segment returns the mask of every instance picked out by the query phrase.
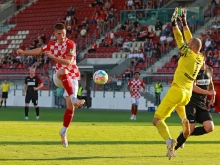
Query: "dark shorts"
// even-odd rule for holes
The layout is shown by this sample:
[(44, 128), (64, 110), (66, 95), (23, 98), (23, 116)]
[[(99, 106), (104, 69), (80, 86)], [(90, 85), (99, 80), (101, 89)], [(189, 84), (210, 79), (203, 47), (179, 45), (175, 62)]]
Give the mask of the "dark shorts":
[(8, 98), (8, 92), (2, 92), (2, 98)]
[(213, 120), (211, 115), (205, 107), (203, 108), (197, 106), (192, 104), (189, 104), (185, 106), (185, 107), (187, 118), (188, 119), (190, 123), (201, 123), (201, 124), (206, 121), (211, 120), (211, 121)]
[(25, 103), (28, 104), (29, 104), (32, 99), (32, 103), (35, 105), (39, 104), (38, 103), (38, 96), (32, 96), (26, 95), (25, 99)]

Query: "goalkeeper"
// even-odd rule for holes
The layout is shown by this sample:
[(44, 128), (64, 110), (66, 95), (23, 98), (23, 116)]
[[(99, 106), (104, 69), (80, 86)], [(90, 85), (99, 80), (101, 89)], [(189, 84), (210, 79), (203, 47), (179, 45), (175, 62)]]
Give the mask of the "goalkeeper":
[[(191, 33), (187, 25), (186, 18), (186, 9), (183, 9), (183, 12), (181, 16), (178, 16), (177, 13), (178, 8), (176, 8), (173, 14), (171, 19), (174, 36), (181, 55), (181, 57), (178, 62), (178, 66), (174, 74), (174, 78), (170, 88), (155, 113), (153, 121), (153, 124), (157, 129), (162, 138), (166, 141), (168, 151), (167, 156), (171, 159), (174, 155), (174, 148), (177, 144), (176, 140), (172, 139), (168, 127), (165, 122), (165, 119), (170, 116), (173, 110), (175, 109), (179, 116), (182, 120), (183, 131), (183, 135), (186, 139), (190, 133), (190, 127), (189, 122), (186, 117), (185, 110), (185, 106), (189, 101), (191, 97), (192, 93), (193, 84), (202, 65), (204, 60), (203, 56), (200, 52), (202, 45), (200, 38), (193, 38)], [(181, 32), (178, 27), (177, 22), (177, 17), (179, 17), (179, 20), (182, 22), (184, 34), (187, 43), (184, 43), (183, 37)]]

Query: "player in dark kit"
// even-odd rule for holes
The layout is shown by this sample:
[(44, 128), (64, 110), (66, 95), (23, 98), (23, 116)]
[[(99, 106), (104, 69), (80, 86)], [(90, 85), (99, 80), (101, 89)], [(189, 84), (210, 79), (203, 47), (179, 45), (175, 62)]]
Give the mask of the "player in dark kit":
[[(190, 101), (185, 107), (186, 114), (188, 119), (190, 123), (190, 135), (193, 136), (197, 136), (205, 134), (213, 131), (214, 129), (214, 123), (213, 123), (211, 114), (209, 112), (206, 107), (206, 103), (207, 95), (211, 95), (212, 97), (211, 104), (213, 105), (215, 101), (215, 96), (216, 94), (212, 80), (212, 68), (205, 64), (205, 61), (197, 76), (193, 87), (192, 97), (191, 97)], [(182, 132), (177, 139), (177, 145), (175, 148), (176, 151), (179, 147), (183, 148), (183, 146), (186, 140), (186, 138), (184, 138)], [(203, 126), (195, 127), (196, 123), (200, 123), (204, 125)]]
[(30, 70), (30, 75), (25, 78), (24, 90), (25, 100), (25, 120), (28, 120), (29, 104), (31, 99), (36, 111), (36, 120), (40, 119), (39, 118), (39, 108), (37, 104), (38, 104), (38, 90), (43, 87), (43, 84), (40, 78), (36, 75), (35, 74), (35, 70), (36, 69), (32, 68)]

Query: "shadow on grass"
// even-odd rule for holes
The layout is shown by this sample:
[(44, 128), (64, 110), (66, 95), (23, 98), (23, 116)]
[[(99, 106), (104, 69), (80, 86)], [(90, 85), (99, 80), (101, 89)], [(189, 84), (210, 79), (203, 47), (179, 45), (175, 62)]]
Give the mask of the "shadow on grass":
[[(131, 145), (148, 144), (153, 144), (151, 145), (160, 144), (164, 144), (165, 146), (165, 142), (163, 141), (69, 141), (69, 144), (72, 145)], [(29, 141), (25, 142), (19, 141), (15, 142), (15, 141), (2, 141), (1, 140), (0, 145), (6, 146), (7, 145), (61, 145), (60, 142), (61, 141)], [(220, 144), (220, 141), (187, 141), (187, 144)]]
[(157, 158), (162, 157), (166, 158), (167, 157), (160, 155), (162, 156), (158, 155), (160, 156), (152, 155), (148, 155), (150, 156), (137, 156), (139, 157), (135, 156), (95, 156), (79, 157), (69, 157), (53, 158), (28, 158), (30, 159), (26, 158), (16, 159), (11, 158), (13, 159), (8, 159), (0, 158), (0, 161), (47, 161), (58, 160), (62, 161), (71, 160), (80, 160), (97, 159), (121, 159), (130, 158), (134, 158), (143, 157), (141, 158), (153, 157)]

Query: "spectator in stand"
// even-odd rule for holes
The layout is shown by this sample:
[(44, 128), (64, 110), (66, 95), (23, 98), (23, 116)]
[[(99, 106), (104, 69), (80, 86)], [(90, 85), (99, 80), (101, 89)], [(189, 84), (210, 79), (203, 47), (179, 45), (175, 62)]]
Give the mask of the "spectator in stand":
[(82, 22), (82, 26), (87, 26), (85, 25), (89, 23), (88, 18), (89, 17), (85, 17), (83, 21)]
[(68, 24), (66, 27), (66, 34), (72, 34), (72, 28), (71, 24)]
[(144, 15), (146, 14), (142, 11), (137, 11), (136, 13), (136, 17), (138, 20), (142, 20), (146, 17)]
[(147, 2), (146, 9), (154, 9), (154, 4), (152, 0), (148, 0)]
[(117, 32), (121, 31), (122, 25), (121, 26), (120, 22), (118, 22), (116, 28), (115, 27), (116, 31)]
[(116, 15), (116, 9), (112, 8), (111, 8), (109, 12), (107, 14), (107, 18), (109, 19), (110, 23), (114, 23), (115, 13)]
[(202, 33), (201, 32), (199, 37), (198, 37), (201, 41), (204, 46), (205, 40), (205, 35)]
[(32, 56), (28, 56), (27, 58), (27, 62), (25, 63), (27, 63), (27, 67), (32, 66), (32, 65), (34, 62), (34, 58)]
[(89, 32), (89, 28), (90, 30), (89, 24), (87, 24), (84, 26), (86, 31), (87, 31), (88, 34)]
[[(16, 53), (13, 52), (11, 56), (11, 62), (9, 68), (16, 68), (16, 67), (19, 63), (19, 59), (15, 58), (17, 57)], [(19, 57), (18, 56), (18, 58), (19, 58)]]
[(137, 37), (137, 39), (135, 40), (140, 41), (145, 41), (146, 39), (150, 39), (151, 38), (150, 35), (151, 34), (148, 30), (147, 28), (146, 30), (145, 30), (141, 32), (140, 33)]
[(164, 51), (166, 44), (167, 38), (165, 34), (163, 32), (160, 38), (160, 41), (159, 42), (161, 46), (163, 51)]
[(41, 38), (43, 43), (45, 44), (46, 42), (46, 36), (43, 34), (41, 34)]
[(210, 46), (212, 51), (217, 50), (217, 46), (214, 40), (215, 39), (211, 39), (211, 45)]
[(162, 23), (159, 19), (158, 17), (156, 24), (155, 25), (155, 29), (156, 33), (161, 33), (163, 24)]
[(12, 59), (13, 59), (11, 55), (9, 54), (8, 53), (6, 58), (7, 60), (7, 64), (8, 64), (12, 63)]
[(130, 68), (127, 68), (125, 72), (124, 71), (125, 77), (124, 75), (125, 81), (126, 85), (127, 84), (129, 80), (132, 76), (133, 73), (131, 72)]
[(218, 6), (217, 2), (215, 1), (217, 0), (211, 0), (211, 17), (214, 17), (214, 11)]
[(121, 24), (121, 30), (124, 31), (128, 31), (129, 29), (129, 22), (128, 18), (122, 26)]
[(95, 40), (90, 46), (90, 50), (89, 48), (88, 53), (92, 53), (96, 52), (97, 46), (97, 44)]
[(170, 33), (167, 38), (167, 40), (166, 38), (167, 44), (169, 47), (172, 46), (173, 38), (172, 34)]
[(67, 9), (67, 14), (70, 15), (74, 15), (75, 14), (75, 10), (72, 5), (71, 7)]
[(50, 41), (55, 41), (56, 40), (56, 36), (54, 34), (53, 32), (50, 38)]
[(169, 35), (172, 31), (172, 28), (169, 23), (165, 24), (167, 25), (165, 29), (164, 28), (164, 33), (165, 35)]
[(146, 53), (148, 58), (152, 57), (152, 53), (153, 43), (151, 38), (149, 41), (148, 39), (148, 41), (144, 43), (144, 49)]
[(133, 37), (134, 35), (136, 39), (137, 37), (137, 35), (140, 34), (141, 30), (142, 32), (142, 28), (140, 24), (138, 22), (136, 29), (134, 26), (133, 28), (131, 32), (130, 32)]
[(72, 24), (72, 19), (71, 15), (66, 15), (64, 21), (65, 19), (64, 23), (65, 21), (65, 26), (69, 25), (67, 24)]
[(111, 6), (111, 3), (107, 1), (109, 0), (106, 0), (103, 7), (104, 8), (108, 10), (110, 10)]
[(36, 40), (34, 41), (33, 41), (31, 45), (29, 47), (30, 50), (33, 49), (37, 48), (37, 44)]
[(79, 26), (75, 26), (73, 33), (78, 34), (80, 33), (80, 31), (78, 27)]
[(127, 38), (126, 40), (123, 44), (121, 50), (126, 52), (130, 52), (131, 43)]
[(192, 33), (194, 33), (197, 27), (197, 19), (196, 21), (195, 16), (192, 16), (190, 20), (189, 21), (189, 26)]
[(134, 4), (133, 0), (129, 0), (125, 1), (127, 8), (124, 9), (130, 9), (131, 11), (133, 4), (134, 6)]
[(212, 51), (210, 50), (209, 50), (206, 56), (206, 61), (207, 65), (212, 66), (213, 64), (212, 59), (214, 55)]
[(87, 33), (87, 32), (84, 26), (83, 26), (80, 32), (80, 37), (85, 38)]
[(119, 37), (115, 39), (114, 44), (116, 47), (121, 47), (124, 41), (124, 40), (120, 34)]
[(152, 56), (156, 58), (158, 61), (161, 57), (161, 51), (157, 44), (154, 44), (153, 48), (152, 49)]
[(78, 21), (75, 15), (72, 15), (71, 17), (72, 25), (77, 25), (78, 23)]
[(207, 51), (211, 50), (211, 42), (210, 37), (207, 37), (206, 41), (205, 42), (205, 51)]
[(208, 5), (208, 7), (204, 12), (204, 17), (207, 22), (210, 18), (211, 16), (211, 5)]
[(212, 61), (214, 65), (217, 61), (218, 63), (218, 56), (219, 58), (218, 50), (216, 48), (213, 53), (214, 54), (212, 60)]
[(93, 24), (97, 24), (98, 22), (99, 16), (99, 12), (95, 10), (94, 14), (93, 15), (90, 23)]
[(140, 26), (140, 24), (135, 17), (133, 24), (135, 27), (136, 28), (138, 27), (138, 23)]
[(144, 54), (140, 51), (142, 50), (138, 50), (138, 56), (136, 62), (136, 67), (140, 62), (144, 62), (145, 61)]
[(103, 0), (94, 0), (94, 3), (88, 5), (91, 7), (104, 5), (103, 4)]

